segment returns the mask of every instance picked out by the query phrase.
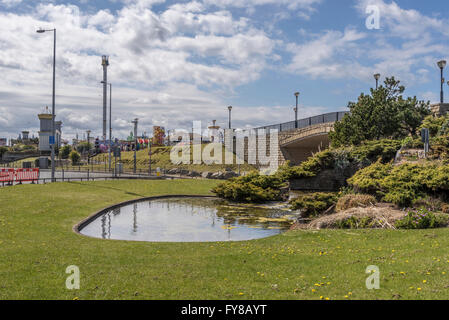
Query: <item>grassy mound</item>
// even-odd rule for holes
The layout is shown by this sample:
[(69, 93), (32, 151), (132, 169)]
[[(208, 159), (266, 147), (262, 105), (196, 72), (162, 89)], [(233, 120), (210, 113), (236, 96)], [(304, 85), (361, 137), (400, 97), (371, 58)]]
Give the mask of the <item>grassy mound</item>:
[[(207, 165), (203, 163), (201, 164), (193, 164), (193, 148), (190, 151), (190, 162), (192, 164), (172, 163), (170, 155), (173, 147), (152, 147), (151, 165), (153, 170), (158, 167), (165, 170), (169, 170), (174, 168), (178, 168), (184, 170), (200, 172), (217, 172), (229, 169), (236, 172), (240, 169), (241, 172), (248, 172), (256, 170), (256, 168), (246, 163), (242, 165), (225, 165), (224, 148), (223, 149), (223, 164), (215, 164)], [(149, 167), (149, 149), (147, 149), (137, 151), (137, 170), (147, 171)], [(121, 160), (125, 169), (131, 170), (134, 166), (134, 151), (129, 152), (122, 152), (122, 156)], [(100, 154), (92, 159), (94, 163), (97, 162), (103, 163), (107, 161), (108, 154)], [(203, 151), (207, 145), (203, 145), (202, 147)], [(104, 166), (99, 165), (99, 169), (104, 168)], [(236, 158), (234, 154), (234, 164)]]

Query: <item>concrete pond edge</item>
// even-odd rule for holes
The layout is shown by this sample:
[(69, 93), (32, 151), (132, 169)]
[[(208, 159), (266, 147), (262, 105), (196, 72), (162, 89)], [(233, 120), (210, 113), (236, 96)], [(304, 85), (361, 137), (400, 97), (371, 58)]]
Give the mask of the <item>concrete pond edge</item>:
[(102, 216), (108, 212), (113, 210), (117, 208), (137, 203), (149, 201), (166, 199), (175, 198), (213, 198), (218, 199), (217, 197), (204, 195), (163, 195), (159, 196), (154, 196), (124, 201), (102, 209), (91, 215), (87, 218), (76, 224), (72, 229), (75, 233), (84, 237), (89, 237), (80, 232), (89, 224), (98, 218)]

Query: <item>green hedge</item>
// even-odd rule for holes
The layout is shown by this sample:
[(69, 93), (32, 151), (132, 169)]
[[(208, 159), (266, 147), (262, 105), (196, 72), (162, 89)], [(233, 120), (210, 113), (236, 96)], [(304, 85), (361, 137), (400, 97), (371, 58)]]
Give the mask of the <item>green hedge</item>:
[(277, 176), (265, 176), (254, 172), (246, 176), (231, 179), (224, 183), (220, 184), (211, 190), (218, 195), (216, 196), (234, 201), (252, 202), (261, 203), (269, 201), (282, 200), (282, 189), (288, 186), (287, 184)]
[(429, 196), (438, 196), (447, 199), (449, 192), (449, 165), (425, 164), (411, 164), (409, 163), (397, 166), (390, 164), (384, 164), (378, 162), (357, 172), (348, 182), (357, 192), (366, 193), (374, 195), (380, 200), (396, 204), (400, 206), (410, 206), (417, 200), (423, 197)]

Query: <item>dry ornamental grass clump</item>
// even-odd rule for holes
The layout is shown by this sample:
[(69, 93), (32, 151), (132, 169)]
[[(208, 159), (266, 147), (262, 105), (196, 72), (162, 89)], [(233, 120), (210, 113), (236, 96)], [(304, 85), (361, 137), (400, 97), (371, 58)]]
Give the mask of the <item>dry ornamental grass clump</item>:
[(336, 205), (336, 211), (339, 212), (352, 208), (362, 207), (366, 207), (375, 205), (377, 202), (376, 198), (374, 196), (362, 194), (349, 194), (344, 196), (339, 199)]

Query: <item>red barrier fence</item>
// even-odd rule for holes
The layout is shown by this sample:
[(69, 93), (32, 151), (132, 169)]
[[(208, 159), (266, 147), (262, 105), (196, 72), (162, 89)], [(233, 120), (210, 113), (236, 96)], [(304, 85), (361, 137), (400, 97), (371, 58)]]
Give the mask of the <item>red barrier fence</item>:
[(1, 183), (5, 183), (12, 184), (14, 180), (15, 172), (15, 170), (13, 169), (0, 169), (0, 181)]
[(0, 183), (6, 183), (11, 185), (15, 182), (16, 182), (20, 184), (23, 182), (31, 182), (33, 183), (38, 181), (39, 177), (39, 169), (0, 169)]
[(15, 173), (15, 178), (16, 182), (22, 183), (23, 182), (33, 182), (33, 183), (39, 179), (39, 169), (17, 169)]

